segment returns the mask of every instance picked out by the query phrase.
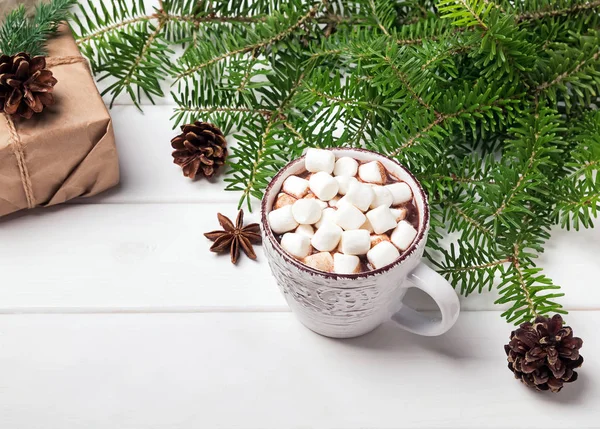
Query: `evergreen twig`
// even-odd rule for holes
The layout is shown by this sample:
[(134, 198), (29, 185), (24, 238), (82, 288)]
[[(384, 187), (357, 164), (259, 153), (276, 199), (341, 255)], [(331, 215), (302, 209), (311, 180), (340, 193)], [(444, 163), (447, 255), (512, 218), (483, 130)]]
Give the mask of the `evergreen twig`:
[(78, 0), (52, 0), (48, 3), (41, 3), (36, 6), (33, 16), (28, 16), (25, 7), (21, 5), (9, 13), (0, 27), (0, 53), (7, 55), (13, 55), (23, 51), (33, 56), (45, 54), (45, 46), (48, 38), (57, 31), (58, 25), (68, 17), (69, 10)]
[[(521, 2), (502, 0), (417, 0), (399, 3), (391, 0), (265, 0), (198, 3), (192, 0), (166, 0), (149, 13), (140, 0), (113, 0), (109, 6), (83, 8), (74, 19), (79, 44), (101, 78), (110, 77), (115, 81), (106, 90), (114, 97), (126, 91), (139, 106), (142, 95), (163, 96), (161, 82), (170, 77), (177, 81), (170, 89), (177, 106), (172, 117), (175, 125), (200, 119), (210, 121), (237, 138), (228, 162), (227, 189), (241, 193), (240, 205), (260, 197), (272, 176), (288, 161), (299, 156), (306, 147), (362, 146), (388, 155), (405, 164), (419, 177), (430, 197), (432, 218), (427, 251), (432, 263), (465, 295), (497, 287), (506, 320), (516, 323), (553, 312), (565, 312), (557, 300), (563, 295), (535, 263), (554, 224), (567, 229), (589, 228), (600, 211), (600, 114), (597, 109), (600, 90), (600, 0), (529, 0)], [(184, 53), (176, 60), (169, 49), (183, 44)]]

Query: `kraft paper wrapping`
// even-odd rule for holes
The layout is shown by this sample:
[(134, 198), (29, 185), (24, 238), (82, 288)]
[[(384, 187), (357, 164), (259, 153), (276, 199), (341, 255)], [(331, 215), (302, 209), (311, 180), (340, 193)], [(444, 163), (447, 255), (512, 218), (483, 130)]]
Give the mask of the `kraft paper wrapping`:
[[(118, 159), (111, 119), (85, 61), (79, 61), (68, 64), (59, 64), (49, 67), (58, 81), (54, 90), (55, 104), (48, 107), (41, 113), (28, 120), (12, 118), (23, 148), (24, 164), (29, 173), (34, 206), (52, 206), (79, 197), (90, 197), (114, 186), (119, 182)], [(0, 113), (0, 217), (16, 211), (29, 208), (22, 177), (6, 117)], [(81, 56), (68, 28), (64, 26), (57, 36), (50, 40), (48, 46), (48, 56), (50, 63), (54, 59), (60, 63), (61, 57)]]

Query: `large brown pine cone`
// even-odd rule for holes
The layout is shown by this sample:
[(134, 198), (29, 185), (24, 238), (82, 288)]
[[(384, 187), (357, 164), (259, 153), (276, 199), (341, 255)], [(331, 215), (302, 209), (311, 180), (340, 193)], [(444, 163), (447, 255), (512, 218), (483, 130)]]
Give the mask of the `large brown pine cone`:
[(171, 145), (175, 149), (172, 155), (174, 159), (174, 163), (182, 167), (184, 175), (193, 179), (198, 175), (209, 178), (213, 176), (221, 166), (225, 163), (227, 155), (227, 144), (224, 136), (221, 130), (212, 124), (197, 121), (193, 124), (188, 124), (181, 127), (182, 133), (171, 140)]
[(19, 53), (13, 56), (4, 55), (0, 56), (0, 111), (10, 115), (18, 115), (27, 119), (31, 118), (33, 114), (42, 112), (44, 107), (54, 103), (52, 92), (57, 81), (53, 76), (51, 71), (46, 69), (46, 61), (44, 56), (38, 56), (31, 58), (27, 53)]
[(515, 376), (528, 386), (541, 390), (561, 391), (564, 383), (572, 382), (577, 379), (577, 374), (574, 370), (582, 365), (583, 357), (578, 353), (583, 344), (582, 339), (574, 336), (571, 328), (563, 325), (563, 318), (558, 314), (550, 318), (538, 316), (533, 323), (528, 322), (521, 324), (519, 328), (511, 333), (509, 345), (505, 345), (505, 350), (508, 357), (508, 366)]

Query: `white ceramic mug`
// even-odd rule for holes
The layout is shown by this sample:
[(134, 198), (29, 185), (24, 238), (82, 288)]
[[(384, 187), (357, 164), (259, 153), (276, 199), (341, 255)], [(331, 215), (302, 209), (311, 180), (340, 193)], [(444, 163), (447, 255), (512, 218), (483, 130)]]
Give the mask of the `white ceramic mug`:
[[(394, 175), (405, 182), (411, 187), (419, 214), (418, 235), (410, 247), (393, 263), (380, 269), (354, 274), (338, 274), (319, 271), (305, 265), (285, 252), (276, 239), (268, 224), (267, 215), (270, 211), (285, 179), (304, 170), (304, 157), (291, 162), (274, 177), (267, 188), (261, 204), (261, 228), (263, 236), (263, 247), (273, 274), (291, 309), (306, 327), (327, 337), (346, 338), (359, 336), (371, 331), (390, 318), (406, 330), (420, 335), (431, 336), (441, 335), (453, 326), (457, 319), (460, 309), (459, 300), (452, 286), (443, 277), (421, 262), (429, 228), (429, 209), (426, 194), (414, 176), (400, 164), (380, 154), (360, 149), (337, 148), (332, 150), (337, 157), (349, 156), (361, 161), (378, 160)], [(431, 296), (441, 310), (441, 319), (432, 318), (403, 304), (402, 300), (409, 287), (416, 287)]]

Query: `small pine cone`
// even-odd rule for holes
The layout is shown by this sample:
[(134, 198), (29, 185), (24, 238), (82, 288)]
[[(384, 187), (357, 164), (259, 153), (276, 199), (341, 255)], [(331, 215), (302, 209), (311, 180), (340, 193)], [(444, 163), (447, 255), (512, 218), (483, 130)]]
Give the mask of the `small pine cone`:
[(18, 115), (27, 119), (31, 118), (33, 114), (42, 112), (45, 106), (54, 104), (52, 92), (57, 81), (50, 70), (46, 70), (46, 61), (44, 56), (38, 56), (31, 58), (27, 53), (19, 53), (13, 56), (0, 55), (0, 112), (12, 115)]
[(574, 370), (582, 365), (583, 357), (578, 353), (583, 344), (582, 339), (574, 336), (571, 328), (563, 325), (563, 318), (558, 314), (550, 318), (538, 316), (533, 323), (528, 322), (521, 324), (519, 328), (511, 333), (509, 345), (505, 345), (505, 350), (508, 357), (508, 368), (514, 373), (515, 377), (528, 386), (540, 390), (550, 390), (554, 392), (560, 391), (565, 383), (574, 382), (577, 378), (577, 374)]
[(198, 175), (209, 178), (213, 176), (221, 166), (225, 163), (227, 156), (227, 144), (224, 136), (221, 130), (212, 124), (203, 122), (196, 122), (193, 124), (188, 124), (181, 127), (182, 133), (171, 140), (171, 145), (175, 149), (172, 154), (174, 159), (174, 163), (182, 167), (185, 176), (193, 179)]

